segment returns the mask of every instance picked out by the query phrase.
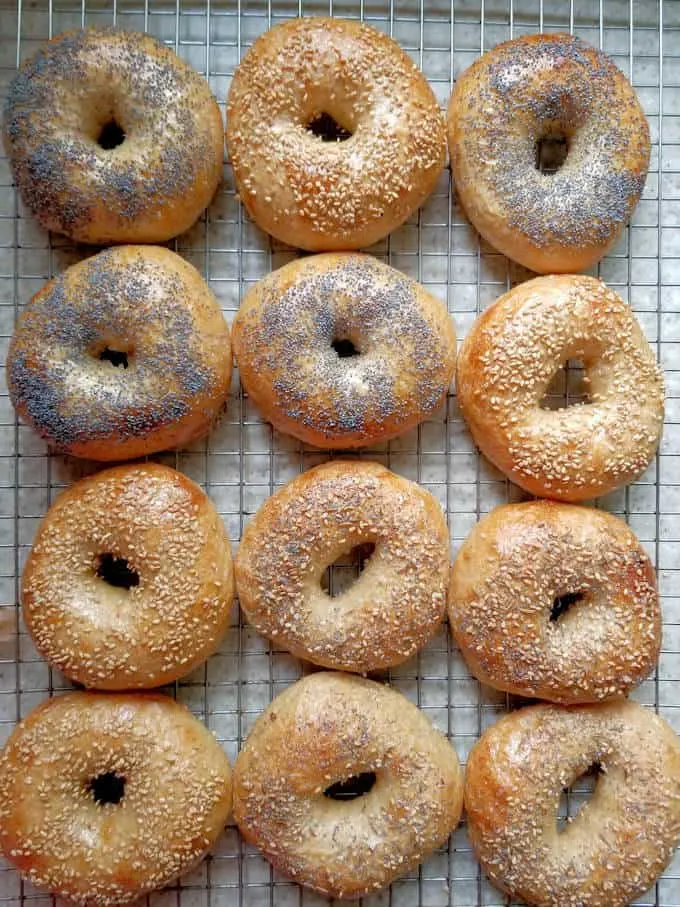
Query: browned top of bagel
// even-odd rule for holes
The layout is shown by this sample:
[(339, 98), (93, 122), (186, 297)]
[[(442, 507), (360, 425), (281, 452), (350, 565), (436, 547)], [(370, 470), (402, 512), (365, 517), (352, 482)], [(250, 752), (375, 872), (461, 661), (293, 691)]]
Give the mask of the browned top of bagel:
[[(354, 671), (373, 671), (406, 660), (432, 636), (444, 615), (449, 564), (448, 530), (439, 504), (429, 492), (377, 463), (362, 461), (330, 461), (301, 474), (265, 502), (246, 529), (236, 557), (237, 588), (241, 606), (257, 629), (300, 657), (325, 666)], [(320, 581), (325, 568), (353, 547), (370, 542), (376, 547), (359, 579), (339, 597), (331, 598), (321, 588)]]
[[(481, 451), (515, 482), (535, 495), (573, 501), (600, 496), (637, 478), (649, 464), (658, 446), (663, 422), (663, 377), (653, 352), (629, 305), (620, 296), (600, 281), (588, 276), (567, 275), (536, 278), (514, 287), (481, 314), (464, 341), (458, 357), (456, 383), (461, 410)], [(589, 400), (553, 411), (542, 407), (541, 402), (556, 372), (570, 359), (579, 360), (585, 365)]]
[[(118, 689), (160, 686), (189, 672), (216, 650), (230, 618), (233, 601), (233, 571), (229, 544), (219, 513), (201, 488), (178, 471), (156, 463), (137, 463), (115, 467), (81, 479), (57, 498), (40, 525), (22, 577), (21, 597), (25, 621), (41, 654), (69, 677), (91, 688)], [(133, 585), (126, 585), (116, 577), (111, 561), (132, 574)]]

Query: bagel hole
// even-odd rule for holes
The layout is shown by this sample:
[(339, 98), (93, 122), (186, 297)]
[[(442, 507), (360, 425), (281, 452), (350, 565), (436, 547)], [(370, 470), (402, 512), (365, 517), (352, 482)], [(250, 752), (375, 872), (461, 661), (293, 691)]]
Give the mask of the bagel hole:
[(100, 361), (108, 361), (115, 367), (120, 367), (127, 369), (129, 365), (128, 352), (116, 350), (106, 347), (100, 352), (99, 357)]
[(351, 340), (347, 339), (336, 339), (331, 344), (332, 348), (336, 353), (339, 358), (349, 358), (359, 356), (359, 351)]
[(101, 805), (110, 804), (116, 804), (120, 803), (124, 796), (126, 779), (122, 776), (114, 772), (107, 772), (94, 777), (89, 783), (88, 787), (96, 803)]
[(368, 542), (353, 547), (348, 553), (342, 555), (326, 568), (322, 577), (321, 584), (323, 590), (331, 597), (336, 597), (344, 593), (354, 584), (365, 568), (375, 550), (375, 543)]
[(110, 553), (106, 553), (100, 556), (96, 572), (97, 576), (113, 587), (128, 589), (139, 585), (139, 577), (138, 573), (130, 568), (126, 559), (117, 557)]
[(549, 618), (551, 622), (555, 623), (569, 611), (572, 606), (584, 600), (586, 594), (582, 592), (571, 592), (554, 598)]
[(324, 795), (330, 799), (344, 801), (353, 800), (365, 795), (372, 789), (376, 782), (376, 774), (373, 772), (364, 772), (331, 785), (324, 791)]
[(113, 119), (103, 125), (97, 139), (97, 143), (103, 150), (111, 150), (121, 145), (124, 141), (126, 137), (125, 130)]
[(352, 137), (352, 133), (344, 127), (339, 124), (330, 114), (323, 112), (311, 120), (306, 126), (307, 131), (311, 133), (325, 142), (342, 142), (347, 140)]
[(590, 402), (590, 397), (588, 391), (588, 376), (582, 361), (575, 359), (567, 359), (555, 372), (539, 404), (542, 409), (551, 410), (559, 410), (578, 405), (583, 405)]
[(599, 778), (603, 771), (600, 762), (596, 760), (567, 787), (562, 790), (557, 815), (557, 829), (560, 833), (564, 831), (578, 814), (586, 803), (592, 798)]
[(564, 135), (558, 134), (550, 134), (538, 140), (535, 145), (535, 152), (536, 158), (535, 165), (537, 170), (546, 175), (552, 175), (559, 171), (564, 164), (568, 155), (569, 148), (567, 139)]

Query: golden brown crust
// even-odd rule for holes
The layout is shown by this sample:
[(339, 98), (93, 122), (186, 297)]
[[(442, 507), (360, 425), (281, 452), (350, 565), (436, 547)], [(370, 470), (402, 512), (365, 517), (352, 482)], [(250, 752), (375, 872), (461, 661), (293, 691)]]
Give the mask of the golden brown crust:
[[(24, 620), (40, 653), (67, 676), (85, 686), (103, 689), (125, 689), (160, 686), (190, 672), (216, 649), (230, 619), (234, 588), (230, 546), (219, 514), (201, 488), (177, 471), (156, 463), (118, 466), (79, 481), (56, 499), (39, 528), (23, 574), (21, 596)], [(105, 554), (122, 561), (138, 576), (138, 584), (125, 589), (102, 577), (107, 575)]]
[[(168, 884), (199, 861), (221, 832), (231, 809), (231, 770), (225, 754), (206, 728), (183, 706), (164, 696), (144, 694), (101, 694), (77, 692), (46, 701), (19, 724), (0, 753), (0, 850), (28, 881), (74, 903), (96, 907), (132, 902), (147, 893)], [(124, 793), (119, 803), (95, 801), (91, 781), (109, 773), (124, 779)]]
[[(279, 695), (257, 721), (237, 759), (234, 769), (234, 816), (244, 839), (260, 848), (277, 869), (298, 882), (332, 897), (357, 898), (377, 891), (417, 865), (446, 840), (459, 821), (462, 805), (462, 774), (455, 751), (446, 740), (406, 698), (386, 686), (350, 675), (322, 672), (305, 677)], [(344, 802), (323, 796), (329, 786), (364, 772), (375, 772), (376, 784), (365, 796)]]
[[(445, 125), (431, 88), (410, 58), (391, 38), (360, 22), (309, 16), (277, 25), (256, 40), (237, 68), (230, 87), (227, 109), (227, 143), (241, 199), (257, 225), (286, 243), (313, 251), (357, 249), (373, 244), (400, 225), (428, 197), (444, 165), (446, 144)], [(322, 113), (330, 115), (353, 136), (344, 142), (324, 142), (305, 127)]]
[[(262, 279), (247, 293), (233, 324), (233, 344), (243, 386), (262, 413), (275, 427), (317, 447), (343, 449), (368, 445), (403, 434), (440, 408), (454, 375), (456, 348), (455, 327), (444, 305), (416, 282), (370, 256), (353, 253), (329, 253), (294, 261)], [(338, 340), (351, 342), (358, 354), (341, 359), (332, 344)]]
[[(670, 726), (655, 714), (630, 701), (622, 700), (597, 705), (570, 707), (538, 704), (507, 715), (486, 731), (470, 753), (466, 771), (465, 802), (470, 840), (486, 873), (497, 887), (535, 907), (623, 907), (648, 889), (670, 861), (680, 835), (680, 743)], [(562, 832), (556, 828), (560, 793), (595, 763), (601, 767), (594, 794)]]
[[(637, 203), (645, 183), (650, 154), (649, 126), (633, 88), (609, 56), (568, 34), (538, 34), (507, 41), (480, 57), (456, 82), (448, 110), (448, 139), (455, 185), (466, 214), (485, 239), (509, 257), (539, 273), (583, 271), (602, 257), (616, 240)], [(536, 168), (536, 142), (556, 135), (567, 139), (567, 159), (556, 174), (543, 174)]]
[[(150, 35), (107, 28), (89, 28), (57, 35), (24, 64), (9, 88), (4, 124), (4, 140), (20, 194), (44, 228), (65, 234), (76, 241), (103, 245), (116, 242), (163, 242), (187, 230), (209, 204), (221, 178), (224, 145), (221, 113), (206, 81), (168, 47)], [(113, 122), (123, 129), (125, 140), (116, 147), (106, 149), (97, 142), (103, 127)]]
[[(532, 279), (503, 295), (476, 320), (459, 353), (456, 380), (459, 405), (477, 445), (486, 456), (514, 482), (535, 495), (575, 502), (603, 495), (638, 478), (650, 463), (658, 447), (663, 421), (664, 402), (663, 379), (652, 350), (629, 306), (613, 291), (594, 278), (582, 276), (555, 276)], [(589, 402), (550, 412), (539, 405), (555, 373), (568, 359), (582, 360), (588, 374)]]
[[(600, 510), (547, 501), (535, 501), (496, 508), (476, 525), (460, 549), (452, 570), (449, 600), (449, 616), (452, 632), (472, 673), (484, 683), (514, 694), (565, 703), (590, 702), (628, 693), (650, 673), (656, 663), (661, 643), (661, 616), (654, 569), (634, 534), (622, 520)], [(580, 593), (582, 597), (556, 619), (550, 617), (556, 598)]]
[[(440, 506), (430, 493), (376, 463), (361, 461), (331, 461), (301, 474), (267, 500), (245, 530), (236, 558), (236, 580), (240, 604), (249, 621), (264, 635), (297, 656), (324, 666), (361, 673), (401, 663), (421, 648), (435, 632), (445, 613), (449, 562), (448, 532)], [(360, 578), (343, 594), (332, 599), (319, 585), (325, 568), (352, 548), (369, 542), (376, 546)]]
[[(129, 459), (187, 444), (209, 431), (228, 395), (231, 372), (230, 332), (214, 296), (196, 269), (171, 250), (150, 246), (123, 246), (106, 250), (72, 266), (44, 286), (30, 302), (18, 320), (7, 357), (7, 379), (11, 400), (19, 415), (56, 449), (76, 456), (105, 461)], [(125, 356), (125, 368), (104, 357), (107, 348)]]

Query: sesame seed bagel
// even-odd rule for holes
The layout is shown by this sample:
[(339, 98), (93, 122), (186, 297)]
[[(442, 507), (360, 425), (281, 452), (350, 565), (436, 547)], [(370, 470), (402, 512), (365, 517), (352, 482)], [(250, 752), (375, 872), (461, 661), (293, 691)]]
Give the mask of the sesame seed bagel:
[[(680, 744), (672, 728), (658, 716), (631, 701), (621, 700), (596, 705), (567, 707), (547, 704), (534, 705), (506, 715), (483, 734), (469, 756), (464, 783), (468, 836), (485, 872), (496, 886), (513, 897), (539, 907), (623, 907), (647, 890), (671, 860), (680, 835)], [(561, 791), (594, 766), (600, 769), (593, 795), (561, 832), (557, 820)]]
[[(448, 110), (448, 139), (455, 185), (466, 215), (485, 239), (506, 255), (538, 273), (583, 271), (600, 259), (616, 241), (638, 201), (645, 183), (650, 155), (650, 136), (647, 120), (632, 86), (610, 57), (569, 34), (537, 34), (505, 42), (482, 56), (456, 82)], [(567, 157), (556, 173), (540, 171), (541, 142), (557, 139), (566, 142)]]
[[(312, 251), (356, 249), (374, 244), (401, 224), (428, 197), (445, 163), (446, 143), (445, 124), (430, 86), (407, 54), (392, 39), (362, 22), (309, 16), (280, 24), (256, 39), (235, 71), (227, 102), (227, 144), (240, 197), (252, 218), (260, 227), (286, 243)], [(327, 125), (330, 131), (325, 142), (322, 136)]]
[(90, 28), (57, 35), (24, 64), (11, 84), (5, 108), (4, 140), (16, 183), (24, 202), (43, 227), (84, 243), (162, 242), (187, 230), (208, 205), (220, 181), (223, 159), (223, 129), (220, 111), (206, 81), (168, 47), (149, 35), (106, 28)]
[(150, 246), (125, 246), (109, 249), (72, 266), (41, 288), (18, 319), (7, 357), (7, 379), (11, 400), (20, 417), (57, 451), (101, 461), (130, 459), (187, 444), (207, 433), (227, 398), (231, 373), (230, 333), (216, 300), (197, 270), (169, 249)]
[(537, 501), (497, 507), (476, 525), (460, 549), (451, 573), (449, 617), (453, 634), (472, 673), (486, 684), (515, 694), (563, 703), (590, 702), (628, 693), (654, 669), (660, 648), (661, 618), (654, 569), (633, 532), (622, 520), (605, 512), (558, 502)]
[(23, 574), (21, 593), (24, 620), (39, 652), (66, 676), (86, 686), (104, 689), (152, 688), (172, 682), (204, 661), (217, 647), (229, 621), (233, 600), (233, 570), (229, 543), (219, 514), (201, 488), (177, 471), (156, 463), (117, 466), (79, 481), (56, 499), (39, 528)]
[[(518, 485), (535, 495), (576, 502), (605, 494), (638, 478), (652, 461), (660, 440), (664, 409), (663, 379), (653, 352), (629, 306), (616, 293), (594, 278), (583, 276), (552, 276), (533, 279), (504, 294), (478, 318), (459, 352), (456, 378), (458, 401), (474, 439), (484, 455)], [(543, 409), (541, 402), (555, 374), (568, 359), (582, 361), (586, 371), (587, 401), (556, 410)]]
[[(256, 722), (234, 766), (234, 816), (244, 839), (260, 849), (276, 869), (298, 882), (332, 898), (356, 898), (373, 893), (416, 866), (447, 839), (459, 821), (462, 807), (462, 774), (455, 751), (444, 737), (405, 696), (381, 684), (346, 674), (323, 672), (307, 676), (281, 693)], [(348, 798), (352, 790), (363, 795)]]
[[(449, 561), (448, 530), (438, 501), (428, 492), (377, 463), (361, 461), (331, 461), (301, 474), (267, 500), (246, 528), (236, 558), (237, 591), (244, 614), (259, 632), (295, 655), (323, 666), (358, 672), (376, 670), (403, 662), (423, 646), (435, 632), (445, 614)], [(333, 598), (321, 588), (324, 570), (342, 555), (359, 546), (369, 544), (375, 547), (359, 579), (343, 593)]]
[(221, 833), (231, 808), (231, 770), (224, 752), (210, 733), (186, 708), (165, 696), (128, 693), (108, 694), (76, 692), (45, 701), (17, 726), (0, 753), (0, 850), (29, 883), (81, 905), (111, 905), (129, 903), (177, 878), (195, 865)]
[(247, 294), (233, 323), (233, 342), (242, 384), (263, 415), (278, 429), (317, 447), (343, 449), (368, 445), (400, 435), (433, 414), (442, 405), (454, 374), (456, 350), (455, 327), (443, 304), (413, 280), (368, 255), (353, 253), (329, 253), (294, 261), (263, 278)]

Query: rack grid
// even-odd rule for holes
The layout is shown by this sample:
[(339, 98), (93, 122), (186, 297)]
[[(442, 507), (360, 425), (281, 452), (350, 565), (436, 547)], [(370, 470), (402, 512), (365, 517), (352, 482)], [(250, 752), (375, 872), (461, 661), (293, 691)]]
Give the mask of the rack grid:
[[(424, 72), (444, 108), (454, 80), (481, 52), (508, 38), (539, 31), (569, 31), (606, 50), (634, 83), (650, 123), (653, 147), (650, 171), (641, 202), (616, 248), (593, 271), (631, 303), (666, 372), (667, 419), (659, 455), (639, 482), (596, 503), (624, 517), (641, 539), (657, 568), (664, 612), (664, 642), (657, 672), (634, 693), (634, 698), (659, 712), (680, 732), (680, 237), (680, 0), (271, 0), (0, 0), (0, 93), (3, 97), (17, 66), (50, 36), (76, 26), (109, 24), (154, 33), (206, 76), (223, 110), (232, 71), (255, 38), (273, 24), (298, 15), (331, 15), (362, 19), (396, 38)], [(0, 745), (19, 718), (47, 696), (71, 686), (39, 658), (25, 630), (17, 603), (21, 571), (38, 523), (59, 490), (100, 466), (50, 454), (29, 428), (16, 423), (2, 376), (0, 391), (0, 603), (0, 625), (11, 628), (0, 639)], [(422, 210), (371, 252), (419, 281), (447, 304), (462, 338), (478, 313), (506, 289), (532, 276), (481, 241), (457, 206), (448, 168)], [(185, 472), (207, 490), (222, 516), (234, 548), (248, 519), (273, 491), (298, 472), (329, 457), (270, 429), (240, 390), (236, 373), (226, 414), (210, 436), (187, 449), (156, 458)], [(451, 394), (442, 412), (402, 438), (359, 453), (421, 483), (440, 500), (449, 521), (452, 555), (482, 513), (523, 495), (477, 454)], [(233, 761), (254, 720), (273, 697), (305, 671), (300, 662), (271, 646), (243, 622), (235, 604), (232, 623), (217, 655), (169, 690), (210, 726)], [(223, 183), (206, 216), (171, 245), (200, 269), (230, 322), (248, 286), (297, 254), (259, 231), (240, 208), (229, 164), (225, 162)], [(481, 731), (517, 702), (472, 679), (445, 629), (414, 659), (382, 676), (416, 703), (450, 738), (463, 762)], [(148, 899), (156, 907), (320, 907), (328, 901), (283, 879), (229, 826), (206, 862), (173, 887)], [(0, 333), (3, 361), (18, 311), (48, 278), (93, 251), (40, 230), (14, 192), (7, 157), (0, 157)], [(461, 826), (446, 847), (387, 892), (363, 900), (365, 907), (476, 907), (509, 904), (482, 876)], [(24, 882), (4, 863), (0, 867), (0, 907), (48, 904), (52, 899)], [(635, 904), (680, 907), (680, 854), (661, 880)], [(567, 368), (553, 389), (557, 401), (579, 393), (579, 370)], [(563, 811), (571, 815), (588, 794), (587, 780), (564, 796)], [(357, 572), (350, 562), (332, 568), (329, 581), (335, 592)]]

